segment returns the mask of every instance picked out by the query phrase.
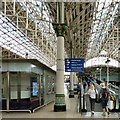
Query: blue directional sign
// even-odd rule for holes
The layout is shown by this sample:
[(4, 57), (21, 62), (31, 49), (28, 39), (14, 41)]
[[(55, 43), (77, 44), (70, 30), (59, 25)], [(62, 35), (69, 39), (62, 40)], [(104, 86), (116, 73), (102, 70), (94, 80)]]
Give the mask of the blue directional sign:
[(82, 58), (65, 58), (65, 72), (84, 72), (84, 59)]

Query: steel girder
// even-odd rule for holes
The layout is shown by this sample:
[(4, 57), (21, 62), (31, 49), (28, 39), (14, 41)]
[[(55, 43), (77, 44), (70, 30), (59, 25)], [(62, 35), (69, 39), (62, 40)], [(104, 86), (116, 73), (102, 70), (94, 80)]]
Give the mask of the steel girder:
[[(67, 23), (68, 28), (65, 34), (65, 57), (71, 57), (71, 45), (72, 43), (73, 53), (73, 57), (81, 57), (86, 59), (84, 60), (88, 60), (92, 58), (97, 57), (104, 56), (113, 58), (120, 62), (119, 54), (120, 42), (120, 16), (119, 12), (120, 7), (119, 2), (112, 2), (108, 4), (104, 1), (103, 3), (97, 2), (81, 3), (83, 2), (66, 2), (65, 5), (65, 23)], [(24, 37), (29, 43), (28, 49), (34, 46), (35, 47), (31, 50), (27, 50), (30, 51), (32, 55), (37, 53), (37, 58), (46, 64), (50, 66), (54, 65), (56, 61), (56, 37), (54, 31), (52, 31), (51, 27), (51, 23), (56, 22), (56, 3), (52, 2), (42, 3), (33, 2), (35, 3), (29, 2), (16, 2), (20, 0), (14, 0), (14, 2), (3, 2), (2, 16), (5, 18), (9, 18), (11, 20), (7, 21), (15, 24), (13, 25), (16, 26), (16, 31), (20, 31), (24, 33)], [(17, 55), (25, 58), (26, 53), (21, 53)], [(5, 35), (11, 31), (8, 31), (6, 34), (4, 31), (1, 33)], [(48, 28), (43, 24), (48, 24)], [(14, 52), (13, 50), (9, 49), (8, 51)], [(107, 54), (102, 54), (104, 50)], [(99, 7), (101, 4), (102, 8), (100, 10)], [(45, 17), (48, 13), (49, 17)], [(11, 33), (14, 33), (14, 28)], [(47, 11), (47, 13), (45, 13), (42, 11)], [(1, 37), (5, 39), (4, 35)], [(51, 36), (55, 36), (52, 39)], [(30, 55), (34, 58), (35, 56)], [(27, 45), (28, 45), (27, 43), (23, 43)], [(17, 51), (20, 52), (20, 49)], [(9, 40), (6, 42), (10, 42)], [(37, 49), (37, 51), (34, 50)]]

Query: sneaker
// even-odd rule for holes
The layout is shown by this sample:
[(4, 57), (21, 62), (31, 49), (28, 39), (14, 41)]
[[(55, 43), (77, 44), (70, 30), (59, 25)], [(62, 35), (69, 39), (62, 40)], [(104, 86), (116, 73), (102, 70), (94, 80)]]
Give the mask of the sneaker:
[(104, 113), (102, 113), (102, 116), (106, 116), (106, 114)]
[(93, 114), (94, 114), (94, 111), (90, 112)]
[(107, 112), (108, 116), (110, 113), (111, 112)]

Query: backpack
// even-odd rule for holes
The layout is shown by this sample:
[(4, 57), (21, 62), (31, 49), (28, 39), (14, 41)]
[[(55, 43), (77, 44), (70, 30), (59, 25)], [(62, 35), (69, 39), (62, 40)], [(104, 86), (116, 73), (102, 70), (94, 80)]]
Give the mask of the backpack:
[(105, 98), (109, 96), (109, 92), (108, 92), (107, 88), (103, 88), (102, 94), (102, 98), (103, 97)]

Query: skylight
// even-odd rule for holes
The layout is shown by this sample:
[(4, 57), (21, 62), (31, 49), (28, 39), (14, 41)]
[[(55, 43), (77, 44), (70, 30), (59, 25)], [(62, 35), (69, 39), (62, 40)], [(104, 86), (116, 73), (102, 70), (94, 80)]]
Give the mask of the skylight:
[(30, 59), (34, 58), (32, 59), (36, 59), (47, 65), (51, 64), (49, 62), (49, 60), (42, 51), (39, 51), (41, 50), (37, 48), (39, 47), (37, 47), (27, 38), (25, 36), (22, 32), (19, 31), (12, 25), (10, 20), (3, 17), (1, 16), (3, 15), (0, 15), (0, 19), (3, 21), (0, 21), (0, 46), (1, 46), (13, 52), (13, 53), (17, 53), (19, 55), (24, 58), (26, 57), (26, 53), (28, 53), (28, 60), (30, 57)]
[(91, 37), (89, 39), (89, 43), (91, 44), (88, 44), (88, 53), (87, 51), (88, 56), (93, 55), (91, 54), (96, 54), (94, 55), (99, 56), (103, 50), (101, 49), (102, 47), (102, 43), (104, 43), (109, 37), (108, 31), (110, 28), (112, 26), (115, 14), (118, 12), (119, 3), (116, 3), (120, 0), (97, 0), (96, 5), (96, 9), (97, 9), (94, 14), (93, 22), (91, 26), (92, 26), (91, 33)]

